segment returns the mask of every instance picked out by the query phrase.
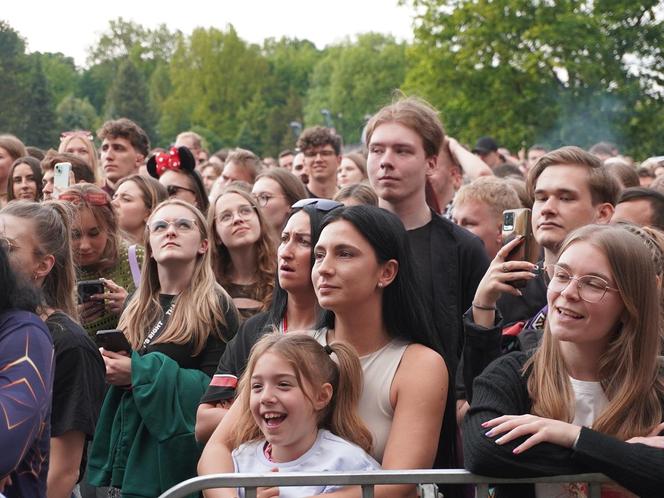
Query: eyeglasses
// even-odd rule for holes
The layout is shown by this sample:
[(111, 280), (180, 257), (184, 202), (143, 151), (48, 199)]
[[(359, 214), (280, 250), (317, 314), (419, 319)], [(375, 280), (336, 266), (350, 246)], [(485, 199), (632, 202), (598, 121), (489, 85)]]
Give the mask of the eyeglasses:
[(156, 220), (150, 223), (148, 227), (150, 232), (154, 234), (163, 234), (168, 230), (169, 226), (173, 225), (178, 233), (187, 233), (192, 231), (196, 228), (196, 224), (195, 220), (183, 218), (179, 218), (171, 221), (165, 220)]
[(311, 198), (307, 199), (302, 199), (298, 201), (291, 206), (291, 209), (301, 209), (307, 206), (313, 207), (319, 211), (328, 212), (344, 205), (340, 203), (329, 199)]
[(250, 205), (244, 205), (239, 207), (236, 211), (224, 211), (217, 216), (217, 220), (226, 225), (231, 224), (234, 218), (234, 214), (237, 214), (238, 217), (243, 220), (246, 220), (253, 216), (255, 212), (255, 208)]
[(264, 193), (261, 193), (253, 196), (260, 207), (266, 207), (266, 206), (272, 198), (279, 197), (286, 197), (283, 195), (272, 195)]
[(320, 154), (321, 157), (324, 158), (330, 157), (336, 155), (336, 151), (327, 149), (319, 150), (314, 150), (310, 149), (308, 150), (303, 152), (304, 156), (307, 158), (313, 158)]
[(553, 275), (548, 286), (549, 290), (556, 292), (561, 292), (565, 290), (572, 281), (576, 281), (577, 288), (581, 299), (589, 303), (596, 303), (602, 300), (607, 291), (618, 292), (618, 289), (609, 286), (607, 281), (600, 277), (589, 275), (585, 275), (578, 277), (573, 276), (564, 268), (558, 265), (553, 265)]
[(19, 248), (13, 241), (5, 237), (0, 237), (0, 247), (4, 252), (8, 254), (14, 250)]
[(191, 189), (184, 187), (173, 185), (168, 185), (166, 188), (169, 197), (172, 197), (176, 195), (181, 191), (187, 191), (194, 194), (195, 196), (196, 192), (192, 189)]

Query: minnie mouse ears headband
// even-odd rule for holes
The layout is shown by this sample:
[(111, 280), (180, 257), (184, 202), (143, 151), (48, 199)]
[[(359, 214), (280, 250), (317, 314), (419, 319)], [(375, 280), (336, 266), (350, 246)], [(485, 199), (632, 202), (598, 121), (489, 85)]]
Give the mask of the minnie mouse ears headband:
[(160, 152), (150, 157), (147, 163), (147, 170), (151, 177), (158, 179), (168, 170), (176, 171), (193, 172), (195, 169), (195, 160), (193, 155), (187, 147), (182, 146), (180, 147), (172, 147), (166, 152)]

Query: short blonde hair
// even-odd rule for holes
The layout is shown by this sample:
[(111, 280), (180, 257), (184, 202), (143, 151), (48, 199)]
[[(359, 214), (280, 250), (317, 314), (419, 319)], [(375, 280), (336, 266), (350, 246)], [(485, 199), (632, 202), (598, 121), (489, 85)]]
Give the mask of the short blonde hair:
[(469, 201), (477, 201), (485, 203), (502, 225), (502, 217), (503, 211), (523, 207), (516, 190), (505, 181), (495, 177), (485, 176), (476, 179), (472, 183), (462, 186), (454, 197), (453, 203), (453, 207), (455, 207)]

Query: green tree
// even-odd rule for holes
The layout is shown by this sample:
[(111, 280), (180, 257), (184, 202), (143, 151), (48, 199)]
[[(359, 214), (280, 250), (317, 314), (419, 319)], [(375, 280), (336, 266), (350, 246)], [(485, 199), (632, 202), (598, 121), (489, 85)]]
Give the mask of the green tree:
[(269, 39), (264, 42), (263, 51), (269, 66), (269, 80), (264, 89), (263, 96), (266, 107), (265, 127), (263, 137), (264, 145), (263, 155), (276, 155), (285, 148), (292, 148), (295, 141), (290, 128), (289, 123), (293, 121), (303, 122), (303, 103), (309, 87), (309, 79), (320, 54), (316, 48), (310, 41), (284, 38), (279, 40)]
[(2, 112), (0, 112), (0, 132), (11, 133), (21, 136), (25, 130), (26, 122), (24, 112), (24, 103), (27, 97), (25, 85), (26, 81), (25, 75), (28, 67), (25, 52), (25, 43), (16, 31), (5, 21), (0, 21), (0, 75), (0, 95), (2, 99)]
[(25, 114), (27, 119), (25, 131), (23, 137), (25, 143), (43, 148), (53, 147), (56, 142), (57, 134), (57, 129), (55, 107), (52, 94), (49, 88), (48, 82), (41, 63), (41, 60), (38, 58), (33, 61), (33, 67), (30, 76), (30, 82), (28, 86), (28, 92), (29, 98), (24, 102), (25, 108)]
[(30, 59), (39, 59), (41, 65), (48, 81), (48, 85), (52, 93), (54, 101), (57, 105), (66, 95), (73, 95), (77, 93), (80, 76), (75, 65), (73, 58), (66, 56), (61, 53), (46, 53), (34, 52), (29, 55)]
[(663, 25), (656, 15), (657, 1), (631, 2), (627, 0), (580, 1), (482, 0), (413, 0), (416, 11), (416, 41), (409, 53), (410, 65), (405, 90), (423, 95), (441, 110), (448, 130), (469, 144), (481, 135), (489, 134), (512, 149), (535, 142), (546, 142), (550, 145), (575, 144), (586, 146), (603, 139), (613, 140), (634, 153), (647, 153), (643, 145), (662, 133), (662, 125), (648, 129), (653, 111), (662, 112), (661, 88), (664, 71), (661, 42), (664, 38)]
[(62, 131), (79, 129), (94, 131), (99, 124), (99, 118), (92, 104), (86, 99), (82, 99), (69, 95), (63, 99), (56, 107), (58, 130)]
[(93, 106), (97, 114), (103, 114), (108, 92), (111, 85), (117, 73), (118, 65), (118, 61), (113, 60), (103, 62), (93, 65), (82, 73), (80, 80), (78, 97), (88, 100)]
[(155, 122), (154, 113), (149, 101), (148, 87), (141, 73), (128, 57), (120, 64), (117, 75), (113, 81), (107, 96), (105, 115), (107, 119), (116, 119), (122, 117), (128, 118), (139, 124), (151, 138), (155, 138)]
[(196, 29), (188, 39), (181, 38), (170, 62), (170, 79), (173, 90), (163, 103), (159, 128), (164, 137), (174, 137), (179, 132), (199, 125), (210, 130), (221, 139), (224, 144), (233, 145), (243, 125), (241, 116), (247, 116), (241, 110), (254, 101), (256, 95), (260, 94), (266, 83), (268, 65), (258, 46), (247, 43), (239, 38), (234, 28), (230, 25), (225, 32), (214, 29)]
[(405, 78), (406, 57), (404, 44), (396, 42), (393, 37), (374, 33), (358, 35), (356, 43), (349, 41), (328, 49), (324, 57), (319, 60), (313, 72), (305, 106), (305, 120), (307, 125), (327, 123), (321, 114), (322, 109), (329, 110), (332, 117), (332, 123), (338, 132), (343, 136), (346, 143), (358, 143), (362, 129), (368, 115), (373, 113), (380, 107), (391, 100), (394, 90), (400, 88)]

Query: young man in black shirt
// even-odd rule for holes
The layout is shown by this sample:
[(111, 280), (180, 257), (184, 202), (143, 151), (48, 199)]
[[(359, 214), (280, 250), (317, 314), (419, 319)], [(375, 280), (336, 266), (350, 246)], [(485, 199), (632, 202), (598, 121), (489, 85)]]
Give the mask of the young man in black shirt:
[(438, 154), (445, 137), (437, 112), (426, 102), (413, 98), (405, 98), (385, 107), (370, 119), (366, 128), (366, 141), (369, 151), (367, 167), (370, 181), (379, 198), (379, 206), (396, 214), (408, 230), (420, 277), (423, 295), (431, 313), (433, 324), (443, 343), (451, 372), (455, 371), (463, 342), (462, 314), (470, 307), (475, 290), (488, 266), (488, 259), (480, 239), (432, 211), (426, 203), (425, 188), (427, 175), (435, 168)]

